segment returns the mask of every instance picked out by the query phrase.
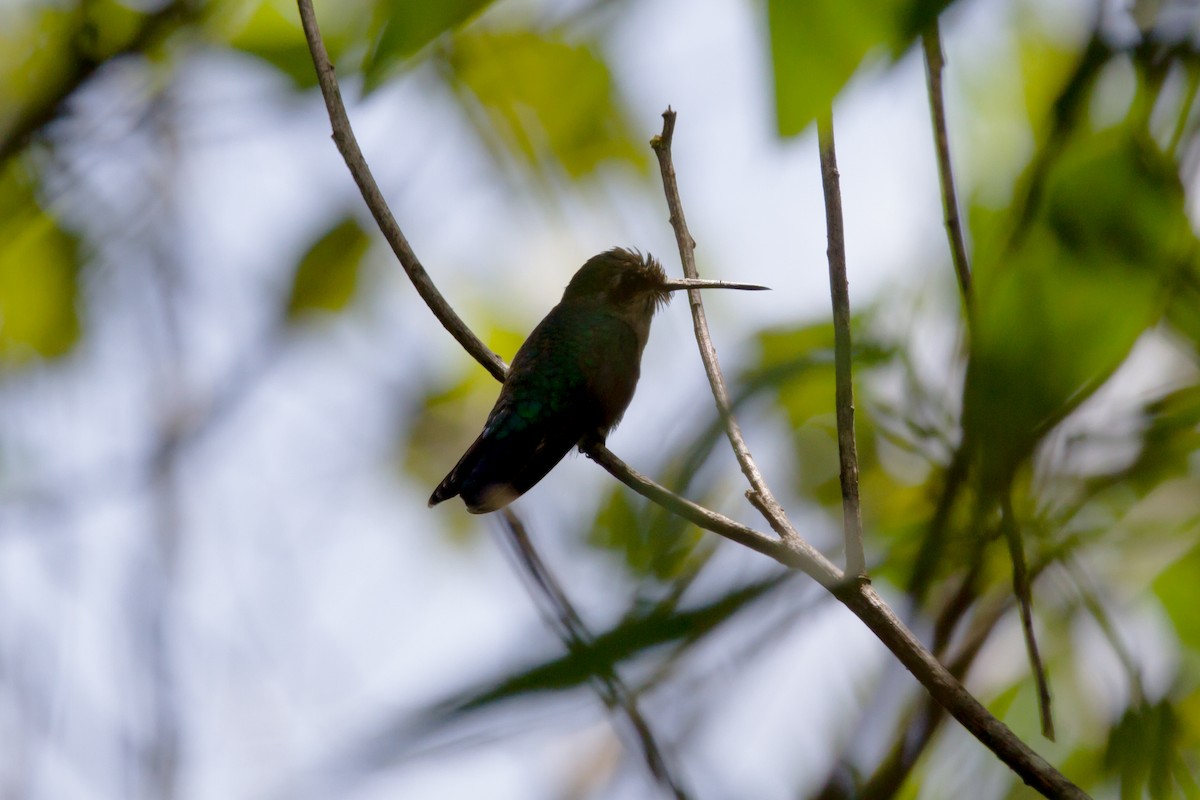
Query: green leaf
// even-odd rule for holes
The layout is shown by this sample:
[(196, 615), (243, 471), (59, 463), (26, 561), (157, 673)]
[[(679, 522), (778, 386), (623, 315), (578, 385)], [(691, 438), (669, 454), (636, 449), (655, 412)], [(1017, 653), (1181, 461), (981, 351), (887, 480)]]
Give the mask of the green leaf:
[[(797, 464), (794, 474), (796, 492), (804, 497), (814, 499), (829, 508), (840, 507), (840, 465), (837, 440), (835, 397), (834, 332), (830, 321), (799, 326), (763, 330), (758, 334), (759, 356), (742, 375), (743, 382), (759, 391), (765, 390), (783, 413), (792, 433), (793, 451)], [(892, 349), (875, 341), (864, 330), (868, 315), (853, 317), (851, 324), (854, 339), (853, 366), (858, 379), (856, 424), (858, 435), (860, 476), (864, 485), (869, 481), (868, 473), (876, 465), (874, 431), (861, 379), (863, 372), (887, 362), (892, 356)]]
[(1173, 793), (1175, 782), (1172, 776), (1174, 764), (1179, 760), (1178, 748), (1180, 732), (1179, 720), (1171, 704), (1165, 700), (1155, 704), (1131, 707), (1110, 732), (1104, 759), (1107, 771), (1120, 775), (1121, 797), (1142, 797), (1147, 794), (1155, 800), (1180, 796)]
[(491, 0), (385, 0), (377, 5), (377, 16), (381, 18), (380, 32), (364, 63), (365, 87), (368, 92), (379, 86), (393, 67), (412, 56), (442, 34), (467, 22), (491, 4)]
[(64, 355), (80, 336), (80, 325), (77, 309), (78, 279), (80, 254), (78, 239), (59, 225), (56, 219), (38, 206), (27, 184), (12, 180), (11, 176), (0, 185), (0, 278), (0, 360), (16, 365), (37, 356), (50, 358)]
[(590, 44), (565, 41), (532, 32), (484, 33), (458, 35), (448, 56), (452, 75), (459, 89), (475, 99), (484, 112), (485, 119), (473, 118), (482, 135), (539, 168), (558, 163), (572, 179), (588, 175), (604, 162), (621, 161), (644, 171), (648, 164), (647, 148), (637, 143), (606, 63)]
[(1184, 194), (1173, 164), (1151, 144), (1121, 127), (1102, 133), (1080, 135), (1050, 166), (1041, 191), (1027, 212), (1016, 212), (977, 232), (976, 281), (978, 303), (964, 395), (964, 434), (981, 458), (984, 486), (994, 489), (1005, 483), (1041, 438), (1062, 418), (1098, 389), (1125, 359), (1138, 338), (1161, 317), (1168, 289), (1186, 264), (1195, 242), (1184, 211)]
[(5, 17), (0, 27), (0, 136), (6, 136), (24, 115), (51, 102), (62, 87), (70, 81), (75, 65), (71, 52), (71, 42), (78, 33), (79, 13), (53, 7), (20, 13), (4, 8)]
[(313, 244), (297, 265), (286, 307), (288, 320), (295, 321), (313, 311), (338, 312), (344, 309), (353, 297), (357, 284), (361, 262), (369, 244), (369, 237), (354, 218), (347, 218), (336, 225)]
[(902, 29), (907, 26), (904, 4), (893, 0), (767, 0), (768, 21), (775, 91), (777, 124), (780, 135), (786, 137), (800, 134), (816, 117), (829, 109), (834, 99), (870, 52), (894, 47), (901, 39)]
[(1200, 386), (1192, 384), (1170, 392), (1148, 403), (1143, 413), (1141, 450), (1136, 460), (1114, 477), (1146, 493), (1173, 476), (1187, 475), (1195, 453), (1200, 452)]
[(638, 576), (652, 576), (663, 582), (678, 577), (697, 556), (697, 547), (703, 540), (702, 532), (693, 525), (684, 523), (675, 516), (658, 514), (658, 505), (639, 502), (636, 506), (623, 486), (616, 486), (598, 515), (589, 537), (590, 544), (620, 554), (631, 572)]
[(145, 22), (145, 17), (124, 4), (110, 0), (92, 0), (81, 5), (81, 24), (77, 44), (88, 58), (97, 61), (102, 61), (126, 49), (140, 32)]
[(468, 692), (441, 706), (455, 716), (530, 694), (574, 689), (584, 685), (592, 678), (609, 672), (622, 662), (630, 660), (652, 649), (671, 643), (696, 641), (731, 619), (734, 615), (787, 584), (796, 574), (784, 572), (767, 579), (738, 588), (700, 607), (677, 612), (672, 599), (643, 613), (626, 618), (616, 626), (596, 636), (587, 646), (514, 674), (486, 684), (486, 688)]
[(1153, 590), (1171, 621), (1181, 642), (1200, 653), (1200, 614), (1196, 613), (1197, 591), (1200, 586), (1200, 548), (1194, 548), (1158, 575), (1153, 584)]
[[(230, 38), (230, 46), (260, 58), (273, 66), (289, 78), (296, 87), (302, 89), (310, 88), (316, 85), (317, 79), (315, 70), (294, 3), (284, 5), (276, 0), (266, 0), (256, 5), (243, 24)], [(330, 43), (338, 38), (329, 34), (332, 27), (323, 14), (321, 18), (323, 38), (333, 54), (337, 48)]]

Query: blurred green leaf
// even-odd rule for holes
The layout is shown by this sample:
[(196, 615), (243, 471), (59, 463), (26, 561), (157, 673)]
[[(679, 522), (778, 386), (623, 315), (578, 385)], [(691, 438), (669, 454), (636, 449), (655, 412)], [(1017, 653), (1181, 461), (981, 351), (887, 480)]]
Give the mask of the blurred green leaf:
[(1200, 546), (1191, 550), (1157, 576), (1153, 584), (1153, 590), (1171, 621), (1181, 642), (1200, 653), (1200, 616), (1197, 612), (1197, 591), (1200, 586)]
[(1166, 318), (1174, 329), (1191, 341), (1194, 353), (1200, 354), (1200, 266), (1193, 264), (1190, 269), (1180, 275), (1180, 279), (1172, 288), (1166, 314)]
[(30, 188), (10, 171), (0, 183), (0, 357), (6, 362), (18, 364), (36, 356), (55, 357), (65, 354), (79, 337), (80, 325), (77, 308), (79, 260), (79, 242), (75, 236), (62, 228), (53, 216), (39, 208)]
[(491, 4), (492, 0), (381, 0), (376, 8), (380, 32), (367, 56), (363, 67), (365, 81), (364, 88), (368, 92), (379, 86), (393, 67), (416, 53), (440, 35), (465, 23)]
[(1139, 798), (1148, 795), (1155, 800), (1175, 797), (1174, 765), (1178, 760), (1179, 721), (1171, 704), (1165, 700), (1155, 704), (1131, 707), (1110, 732), (1104, 759), (1106, 770), (1120, 776), (1122, 798)]
[(617, 485), (598, 514), (589, 537), (589, 544), (621, 554), (626, 565), (635, 576), (651, 576), (663, 582), (678, 577), (690, 564), (703, 535), (700, 529), (690, 524), (682, 524), (677, 516), (657, 514), (658, 506), (641, 501), (636, 504), (622, 485)]
[(486, 114), (486, 121), (473, 119), (484, 138), (497, 137), (507, 150), (527, 160), (531, 166), (543, 168), (557, 162), (572, 179), (592, 173), (602, 162), (621, 161), (644, 171), (648, 164), (647, 148), (636, 141), (607, 64), (590, 43), (566, 41), (536, 32), (468, 32), (455, 37), (447, 58), (456, 85), (473, 97)]
[(902, 38), (902, 30), (906, 25), (904, 4), (894, 0), (768, 0), (767, 4), (778, 132), (785, 137), (800, 134), (816, 117), (829, 109), (835, 97), (872, 50), (894, 47)]
[(1159, 319), (1165, 305), (1166, 289), (1177, 277), (1195, 244), (1184, 210), (1184, 194), (1173, 164), (1151, 144), (1121, 127), (1103, 133), (1080, 135), (1049, 167), (1037, 206), (977, 231), (976, 278), (978, 304), (966, 381), (963, 412), (965, 437), (980, 453), (985, 488), (1004, 484), (1047, 431), (1104, 383), (1128, 355), (1138, 337)]
[(100, 62), (126, 49), (141, 31), (146, 17), (125, 4), (111, 0), (91, 0), (81, 4), (81, 26), (75, 45), (84, 57)]
[[(412, 408), (405, 409), (405, 439), (400, 443), (397, 457), (401, 468), (418, 483), (432, 490), (481, 432), (485, 420), (500, 391), (500, 384), (464, 354), (459, 380), (429, 388)], [(487, 320), (487, 310), (482, 310), (471, 318), (484, 318), (485, 325), (476, 324), (476, 330), (488, 347), (510, 360), (528, 334), (510, 325)], [(439, 515), (454, 541), (466, 541), (479, 530), (478, 518), (464, 513)]]
[(485, 689), (466, 692), (458, 699), (442, 705), (456, 715), (479, 709), (528, 694), (572, 689), (584, 685), (595, 676), (604, 674), (624, 662), (655, 648), (675, 642), (695, 641), (708, 634), (739, 612), (786, 584), (796, 573), (783, 572), (767, 579), (736, 589), (703, 606), (683, 611), (675, 611), (673, 601), (642, 614), (629, 617), (613, 628), (595, 637), (589, 647), (542, 663), (522, 672), (499, 679)]
[(5, 9), (6, 17), (0, 28), (0, 136), (7, 136), (27, 109), (38, 107), (50, 101), (63, 85), (67, 84), (75, 70), (75, 58), (71, 43), (78, 32), (79, 14), (51, 6), (20, 14)]
[[(830, 321), (792, 327), (763, 330), (758, 333), (759, 355), (743, 372), (742, 381), (756, 392), (765, 391), (782, 411), (793, 437), (793, 451), (797, 461), (794, 477), (798, 494), (829, 508), (840, 507), (840, 466), (837, 441), (835, 398), (834, 335)], [(887, 363), (894, 356), (894, 349), (875, 340), (866, 331), (869, 314), (859, 314), (852, 318), (853, 353), (857, 415), (856, 420), (861, 485), (881, 489), (892, 484), (885, 476), (869, 474), (879, 468), (874, 427), (862, 378), (867, 370)]]
[[(481, 431), (485, 420), (500, 391), (500, 384), (474, 362), (464, 357), (463, 370), (459, 379), (448, 384), (434, 387), (424, 394), (417, 408), (406, 411), (411, 422), (404, 447), (403, 468), (420, 481), (428, 483), (440, 480)], [(476, 328), (486, 344), (495, 352), (511, 358), (524, 340), (525, 334), (512, 327), (495, 323)]]
[(338, 312), (344, 309), (353, 297), (357, 284), (361, 262), (369, 244), (369, 237), (356, 220), (351, 217), (341, 221), (320, 238), (300, 260), (295, 271), (286, 309), (288, 319), (294, 321), (314, 311)]
[[(313, 88), (317, 83), (316, 73), (294, 3), (287, 3), (276, 0), (264, 0), (255, 6), (244, 22), (230, 37), (229, 46), (260, 58), (269, 63), (289, 78), (298, 89)], [(336, 59), (338, 37), (334, 26), (322, 14), (322, 36), (332, 57)]]
[(1168, 393), (1150, 403), (1145, 411), (1141, 450), (1137, 458), (1117, 476), (1129, 485), (1147, 492), (1174, 475), (1187, 475), (1194, 453), (1200, 450), (1200, 386), (1190, 385)]

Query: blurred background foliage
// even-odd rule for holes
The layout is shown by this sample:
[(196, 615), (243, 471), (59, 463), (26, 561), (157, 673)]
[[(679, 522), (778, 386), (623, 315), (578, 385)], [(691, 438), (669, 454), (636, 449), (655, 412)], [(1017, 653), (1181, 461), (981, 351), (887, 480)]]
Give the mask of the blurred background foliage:
[[(580, 463), (566, 464), (518, 505), (583, 620), (584, 634), (541, 624), (502, 562), (495, 528), (454, 508), (425, 511), (423, 498), (477, 432), (497, 387), (452, 345), (402, 282), (335, 156), (294, 5), (284, 0), (9, 0), (0, 13), (0, 797), (650, 797), (663, 793), (644, 764), (645, 738), (654, 740), (687, 797), (1019, 797), (1029, 792), (939, 711), (862, 630), (809, 583), (688, 525)], [(436, 280), (485, 341), (507, 359), (585, 255), (613, 245), (670, 242), (647, 142), (672, 95), (651, 92), (656, 68), (695, 82), (729, 53), (679, 45), (714, 8), (748, 21), (760, 121), (775, 139), (768, 147), (731, 138), (680, 163), (685, 204), (706, 202), (687, 188), (758, 146), (790, 196), (820, 192), (797, 182), (783, 155), (812, 140), (812, 119), (836, 100), (858, 127), (888, 138), (888, 103), (921, 104), (919, 36), (940, 19), (949, 56), (951, 132), (977, 289), (969, 322), (962, 312), (944, 240), (893, 256), (906, 279), (854, 300), (857, 423), (867, 553), (875, 582), (937, 653), (997, 715), (1095, 797), (1200, 797), (1200, 259), (1195, 232), (1200, 13), (1194, 3), (1003, 0), (735, 0), (697, 4), (616, 0), (346, 0), (315, 5), (375, 171)], [(773, 487), (812, 541), (837, 558), (840, 520), (831, 327), (821, 302), (802, 300), (784, 269), (823, 272), (820, 211), (775, 227), (761, 247), (781, 266), (702, 249), (708, 272), (775, 283), (778, 306), (767, 314), (741, 299), (717, 306), (738, 410)], [(676, 492), (754, 523), (682, 326), (660, 321), (642, 387), (614, 449)], [(1011, 503), (1034, 576), (1035, 617), (1056, 701), (1057, 743), (1041, 739), (996, 509)], [(750, 183), (715, 201), (733, 232), (780, 195)], [(883, 200), (849, 242), (851, 283), (879, 268), (870, 232), (887, 229)], [(939, 238), (937, 195), (901, 187)], [(634, 713), (595, 688), (615, 675), (625, 684)], [(629, 43), (637, 26), (652, 26), (657, 62)], [(867, 174), (871, 201), (887, 196), (883, 175)], [(929, 139), (910, 144), (931, 172)]]

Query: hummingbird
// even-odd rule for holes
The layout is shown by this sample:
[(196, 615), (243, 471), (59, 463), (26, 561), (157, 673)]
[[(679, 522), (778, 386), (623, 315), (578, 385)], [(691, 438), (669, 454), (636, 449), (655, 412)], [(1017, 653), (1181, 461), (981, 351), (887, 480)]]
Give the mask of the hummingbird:
[(674, 291), (690, 288), (721, 288), (763, 290), (765, 286), (693, 279), (669, 279), (658, 261), (630, 249), (614, 248), (589, 259), (570, 280), (559, 303), (541, 321), (518, 350), (482, 432), (430, 496), (430, 506), (460, 495), (470, 513), (483, 514), (503, 508), (538, 483), (571, 449), (588, 439), (602, 443), (626, 411), (639, 379), (641, 359), (654, 313), (668, 303)]

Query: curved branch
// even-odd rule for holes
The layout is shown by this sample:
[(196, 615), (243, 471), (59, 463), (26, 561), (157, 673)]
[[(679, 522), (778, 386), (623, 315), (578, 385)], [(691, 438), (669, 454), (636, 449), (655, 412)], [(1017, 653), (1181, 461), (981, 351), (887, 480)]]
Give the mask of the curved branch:
[(1064, 798), (1070, 800), (1088, 800), (1088, 795), (1059, 772), (1026, 744), (1003, 723), (992, 715), (922, 644), (903, 624), (869, 584), (859, 583), (837, 593), (838, 598), (863, 621), (944, 708), (1019, 776), (1028, 785), (1048, 798)]
[(342, 100), (333, 65), (324, 46), (316, 19), (311, 0), (298, 0), (299, 12), (331, 123), (333, 138), (381, 231), (422, 299), (447, 331), (459, 342), (461, 346), (498, 380), (503, 381), (507, 371), (505, 363), (474, 334), (443, 297), (417, 258), (384, 199), (359, 147)]

